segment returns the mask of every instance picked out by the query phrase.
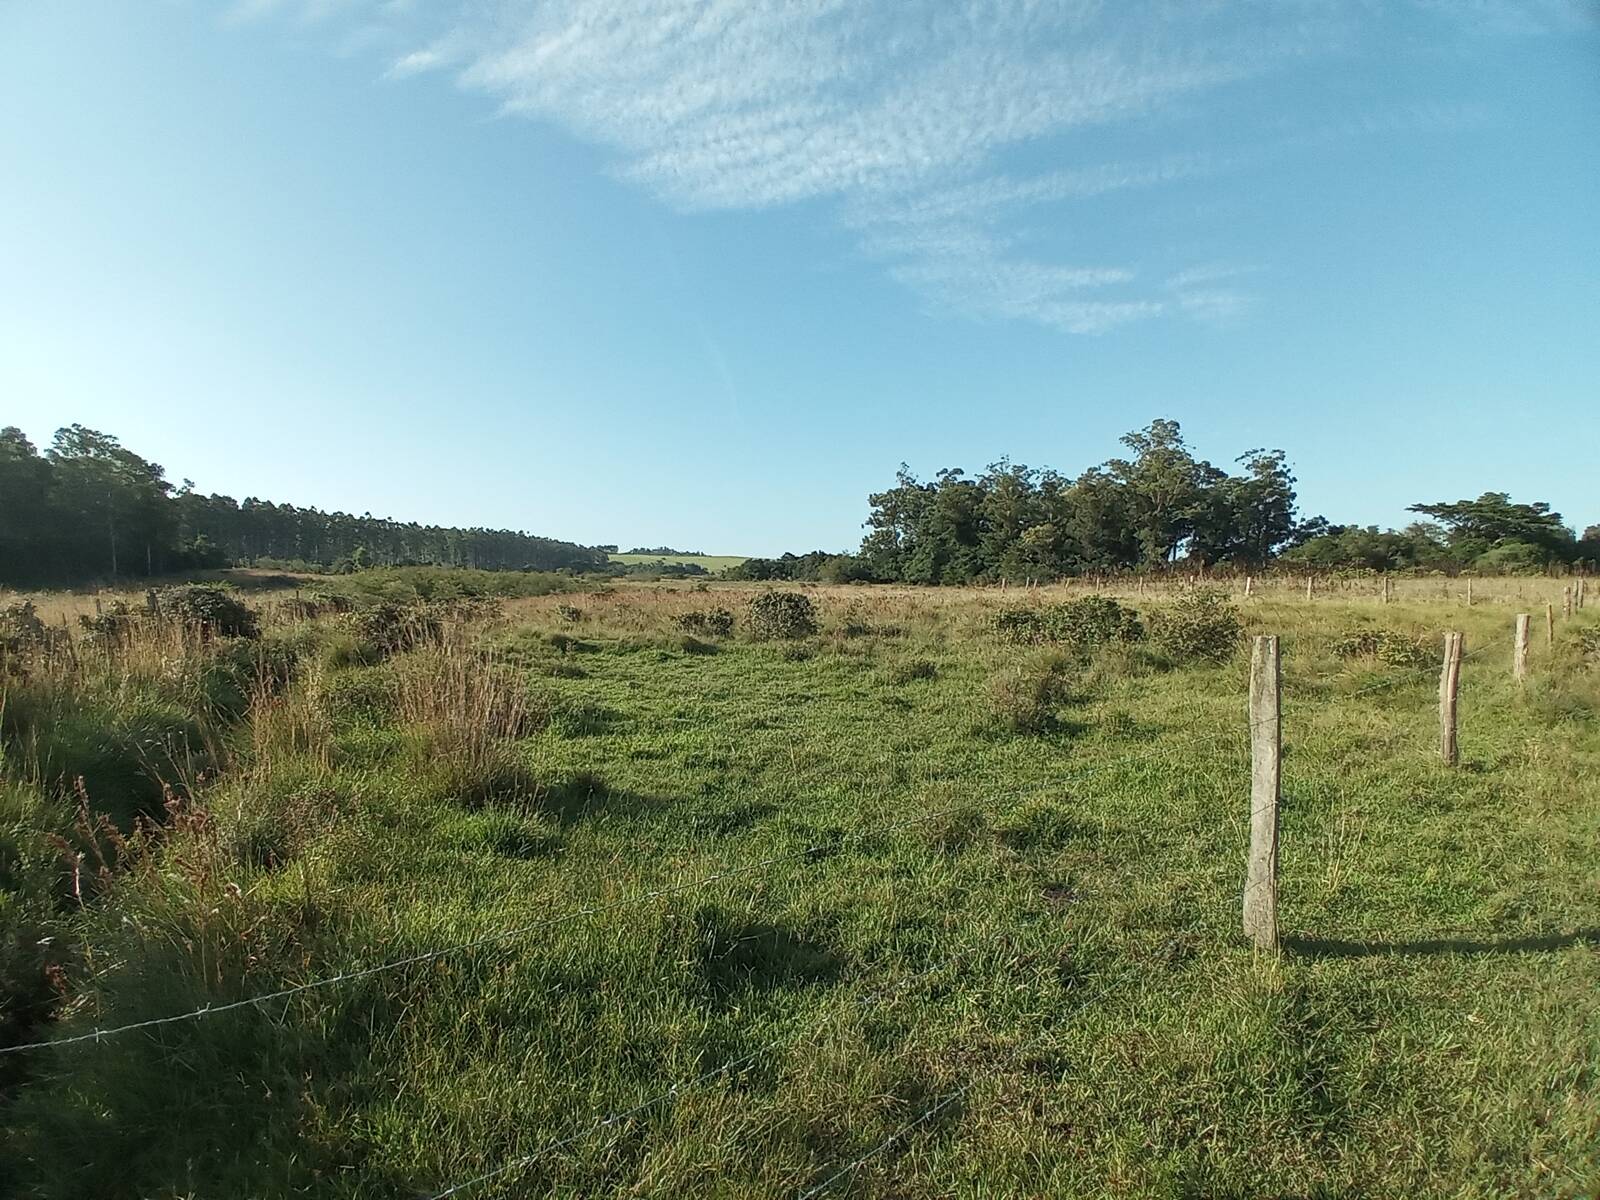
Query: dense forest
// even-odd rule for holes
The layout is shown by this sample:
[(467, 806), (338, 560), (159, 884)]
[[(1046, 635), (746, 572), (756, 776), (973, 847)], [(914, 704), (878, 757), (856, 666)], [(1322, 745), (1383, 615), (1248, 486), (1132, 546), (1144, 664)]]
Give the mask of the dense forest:
[(602, 569), (608, 556), (602, 551), (511, 530), (431, 526), (246, 498), (200, 494), (187, 482), (174, 488), (161, 467), (121, 445), (115, 437), (74, 424), (57, 432), (50, 447), (41, 454), (16, 427), (0, 429), (0, 584), (29, 585), (161, 575), (201, 567), (253, 562), (328, 570), (356, 569), (368, 565), (434, 564), (492, 569)]
[(960, 469), (941, 469), (932, 481), (920, 481), (902, 466), (893, 487), (869, 497), (868, 533), (856, 554), (812, 553), (750, 559), (728, 573), (737, 579), (870, 580), (939, 584), (1035, 579), (1175, 565), (1261, 569), (1275, 560), (1317, 569), (1540, 571), (1553, 567), (1600, 564), (1600, 526), (1591, 526), (1579, 540), (1547, 503), (1514, 504), (1506, 493), (1486, 493), (1475, 500), (1414, 504), (1410, 510), (1427, 519), (1398, 532), (1339, 525), (1299, 517), (1293, 477), (1283, 451), (1254, 449), (1240, 456), (1232, 473), (1194, 456), (1175, 421), (1160, 420), (1121, 439), (1128, 453), (1072, 477), (1002, 461), (973, 479)]

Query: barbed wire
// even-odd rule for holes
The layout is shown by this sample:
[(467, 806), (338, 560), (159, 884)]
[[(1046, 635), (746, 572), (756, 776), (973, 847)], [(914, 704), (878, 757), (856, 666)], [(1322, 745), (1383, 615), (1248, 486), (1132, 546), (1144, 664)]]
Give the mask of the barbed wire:
[[(609, 903), (580, 906), (560, 915), (355, 970), (342, 972), (253, 996), (222, 1003), (209, 1003), (188, 1011), (69, 1035), (0, 1047), (0, 1056), (91, 1042), (138, 1031), (157, 1028), (289, 999), (297, 995), (403, 969), (490, 945), (511, 941), (578, 919), (609, 913), (694, 890), (780, 864), (840, 851), (843, 847), (838, 842), (813, 845), (727, 869), (688, 882), (655, 889)], [(846, 838), (879, 836), (956, 814), (966, 807), (958, 804), (879, 827), (856, 830)], [(1118, 760), (1114, 763), (1169, 758), (1202, 742), (1217, 744), (1216, 734), (1207, 733)], [(1350, 698), (1392, 686), (1418, 671), (1436, 669), (1431, 664), (1416, 668), (1351, 694)], [(1250, 729), (1282, 721), (1278, 718), (1248, 723)], [(1489, 652), (1493, 645), (1463, 655), (1463, 660)], [(1100, 774), (1106, 767), (1098, 764), (1089, 775)]]
[[(653, 889), (617, 901), (594, 905), (584, 905), (555, 916), (450, 945), (226, 1003), (205, 1005), (190, 1011), (86, 1032), (81, 1034), (0, 1048), (0, 1055), (100, 1040), (122, 1034), (267, 1004), (307, 992), (428, 962), (450, 955), (516, 939), (574, 920), (624, 909), (651, 901), (688, 892), (782, 863), (842, 852), (840, 842), (824, 842), (713, 873), (689, 882)], [(960, 810), (956, 804), (887, 825), (854, 831), (855, 838), (879, 836), (932, 821)]]
[(940, 1112), (965, 1096), (976, 1084), (973, 1080), (945, 1096), (915, 1119), (899, 1128), (867, 1152), (827, 1177), (820, 1183), (802, 1193), (797, 1200), (810, 1200), (826, 1191), (838, 1180), (850, 1174), (881, 1153), (919, 1126), (926, 1123)]

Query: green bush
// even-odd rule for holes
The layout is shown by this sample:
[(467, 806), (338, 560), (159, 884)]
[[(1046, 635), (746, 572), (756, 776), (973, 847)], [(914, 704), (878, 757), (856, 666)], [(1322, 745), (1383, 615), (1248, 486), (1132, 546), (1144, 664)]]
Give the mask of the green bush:
[(153, 609), (161, 617), (197, 629), (205, 636), (255, 638), (260, 634), (256, 613), (230, 592), (222, 588), (205, 585), (192, 584), (164, 588), (153, 593)]
[(1088, 649), (1109, 644), (1130, 644), (1144, 639), (1145, 631), (1136, 611), (1109, 597), (1090, 596), (1034, 608), (1015, 607), (1002, 610), (994, 619), (993, 628), (1002, 639), (1018, 644), (1058, 643), (1080, 649)]
[(1151, 636), (1157, 647), (1175, 661), (1226, 662), (1236, 651), (1243, 635), (1243, 626), (1237, 609), (1228, 599), (1226, 592), (1215, 588), (1200, 587), (1185, 591), (1170, 608), (1152, 615)]
[(66, 651), (68, 640), (63, 630), (48, 626), (37, 614), (34, 604), (27, 600), (19, 600), (0, 607), (0, 673), (10, 670), (20, 670), (21, 661), (36, 655), (49, 656)]
[(818, 629), (815, 605), (809, 597), (797, 592), (769, 591), (755, 597), (748, 606), (746, 621), (751, 637), (757, 640), (773, 640), (798, 639), (814, 635)]
[(440, 606), (430, 604), (406, 604), (383, 601), (352, 614), (351, 623), (358, 634), (381, 658), (412, 649), (418, 646), (438, 641), (443, 625)]
[(1073, 699), (1073, 688), (1070, 674), (1071, 664), (1057, 655), (1047, 656), (1004, 668), (990, 676), (987, 692), (988, 715), (992, 724), (1005, 731), (1022, 734), (1047, 733), (1058, 726), (1057, 711)]
[(1343, 636), (1335, 641), (1332, 648), (1335, 655), (1341, 658), (1374, 658), (1390, 666), (1411, 668), (1426, 666), (1438, 659), (1438, 651), (1431, 640), (1393, 630), (1362, 630)]
[(1575, 635), (1575, 641), (1580, 655), (1588, 664), (1600, 666), (1600, 627), (1580, 628)]
[(676, 620), (677, 626), (687, 634), (701, 634), (717, 637), (726, 637), (733, 631), (735, 620), (734, 613), (721, 607), (710, 610), (692, 610), (679, 615)]

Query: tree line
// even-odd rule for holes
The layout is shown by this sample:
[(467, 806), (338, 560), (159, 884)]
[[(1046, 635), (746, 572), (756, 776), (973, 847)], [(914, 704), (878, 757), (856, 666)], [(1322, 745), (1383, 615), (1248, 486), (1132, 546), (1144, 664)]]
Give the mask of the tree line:
[(508, 570), (599, 570), (607, 563), (604, 551), (512, 530), (443, 527), (271, 502), (198, 493), (187, 480), (175, 488), (161, 467), (123, 446), (116, 437), (75, 424), (58, 431), (42, 453), (15, 427), (0, 428), (0, 584), (31, 585), (163, 575), (196, 568), (248, 563), (326, 570), (422, 564)]
[(1300, 517), (1293, 476), (1283, 450), (1252, 449), (1239, 456), (1231, 473), (1193, 455), (1176, 421), (1159, 420), (1120, 439), (1127, 452), (1072, 477), (1001, 460), (976, 477), (950, 467), (924, 482), (902, 465), (893, 487), (869, 496), (868, 532), (856, 554), (810, 553), (751, 559), (726, 573), (731, 578), (950, 584), (1026, 580), (1175, 566), (1260, 570), (1277, 561), (1314, 569), (1529, 571), (1600, 563), (1600, 526), (1590, 526), (1580, 540), (1547, 503), (1513, 504), (1506, 493), (1487, 492), (1476, 500), (1414, 504), (1410, 510), (1430, 519), (1397, 531), (1336, 525), (1321, 517)]
[[(1600, 525), (1578, 537), (1546, 503), (1515, 503), (1502, 491), (1467, 500), (1412, 505), (1421, 520), (1401, 530), (1339, 525), (1299, 515), (1294, 477), (1283, 450), (1251, 449), (1227, 471), (1195, 456), (1175, 421), (1158, 420), (1120, 439), (1126, 452), (1075, 476), (1001, 460), (974, 477), (954, 467), (921, 481), (902, 465), (893, 486), (870, 496), (866, 535), (856, 553), (814, 552), (748, 560), (725, 573), (728, 578), (952, 584), (1025, 580), (1185, 565), (1259, 571), (1275, 561), (1312, 569), (1538, 571), (1566, 567), (1600, 568)], [(340, 572), (369, 566), (430, 565), (502, 570), (622, 571), (606, 560), (615, 547), (588, 547), (511, 530), (436, 526), (197, 492), (187, 480), (175, 488), (161, 468), (102, 432), (71, 424), (42, 453), (15, 427), (0, 428), (0, 583), (21, 586), (144, 577), (237, 563)], [(650, 570), (699, 575), (704, 569), (691, 565)]]

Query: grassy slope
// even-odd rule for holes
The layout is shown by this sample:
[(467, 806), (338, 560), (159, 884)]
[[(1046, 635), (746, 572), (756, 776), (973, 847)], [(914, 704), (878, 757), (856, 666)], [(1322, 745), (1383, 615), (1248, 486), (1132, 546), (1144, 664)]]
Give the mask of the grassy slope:
[(667, 555), (608, 554), (608, 559), (613, 562), (631, 565), (647, 564), (654, 565), (683, 564), (696, 564), (713, 573), (739, 564), (745, 561), (748, 556), (732, 555)]
[[(553, 726), (519, 744), (524, 769), (547, 788), (535, 803), (515, 787), (466, 800), (390, 727), (337, 711), (334, 770), (304, 784), (328, 818), (286, 867), (224, 869), (246, 897), (209, 920), (213, 951), (171, 946), (183, 897), (139, 902), (147, 937), (101, 922), (103, 1021), (127, 1020), (480, 936), (785, 855), (762, 869), (267, 1007), (47, 1054), (8, 1117), (46, 1195), (416, 1195), (468, 1179), (730, 1060), (753, 1056), (736, 1070), (474, 1188), (469, 1195), (787, 1195), (819, 1183), (960, 1088), (968, 1090), (835, 1186), (847, 1195), (1587, 1194), (1600, 1176), (1600, 955), (1573, 932), (1600, 930), (1595, 858), (1600, 829), (1593, 677), (1516, 697), (1500, 652), (1466, 664), (1461, 770), (1435, 764), (1434, 675), (1356, 696), (1395, 670), (1340, 666), (1321, 651), (1329, 634), (1379, 617), (1374, 605), (1257, 601), (1250, 625), (1286, 635), (1285, 920), (1299, 947), (1277, 961), (1252, 954), (1236, 935), (1248, 781), (1240, 666), (1152, 674), (1109, 664), (1087, 671), (1055, 734), (1000, 735), (982, 721), (986, 679), (1024, 653), (977, 635), (979, 600), (947, 593), (907, 601), (886, 591), (829, 593), (829, 626), (854, 602), (856, 621), (906, 634), (826, 639), (808, 660), (745, 643), (689, 654), (661, 634), (673, 607), (720, 597), (623, 594), (592, 600), (564, 655), (551, 649), (555, 600), (524, 601), (506, 645), (561, 698)], [(1417, 630), (1464, 625), (1471, 648), (1505, 640), (1507, 609), (1395, 605), (1381, 620)], [(244, 931), (258, 921), (292, 948), (251, 967)], [(936, 678), (908, 680), (897, 663), (933, 661)]]

